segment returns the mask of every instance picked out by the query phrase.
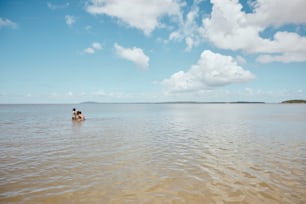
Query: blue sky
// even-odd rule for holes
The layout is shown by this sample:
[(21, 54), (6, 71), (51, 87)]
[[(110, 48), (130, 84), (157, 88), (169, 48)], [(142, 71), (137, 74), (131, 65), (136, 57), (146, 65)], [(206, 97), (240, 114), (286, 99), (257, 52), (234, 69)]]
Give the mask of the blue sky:
[(119, 102), (200, 101), (254, 101), (277, 102), (289, 99), (306, 99), (306, 24), (306, 0), (268, 0), (264, 1), (212, 0), (183, 1), (179, 0), (104, 0), (52, 1), (30, 0), (26, 1), (2, 0), (0, 4), (0, 103), (76, 103), (84, 101)]

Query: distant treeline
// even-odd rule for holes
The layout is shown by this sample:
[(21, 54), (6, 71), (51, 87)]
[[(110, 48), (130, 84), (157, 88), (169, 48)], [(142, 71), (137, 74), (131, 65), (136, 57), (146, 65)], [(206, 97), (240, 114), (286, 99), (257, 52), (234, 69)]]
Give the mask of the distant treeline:
[(306, 100), (294, 99), (296, 100), (290, 100), (282, 101), (282, 103), (306, 103)]
[(255, 104), (253, 103), (258, 104), (263, 104), (266, 102), (257, 102), (245, 101), (229, 102), (204, 102), (188, 101), (174, 101), (172, 102), (159, 102), (156, 104)]
[(81, 104), (263, 104), (266, 102), (259, 102), (245, 101), (227, 102), (207, 102), (189, 101), (178, 101), (160, 102), (114, 102), (116, 103), (108, 102), (99, 102), (90, 101), (86, 102), (81, 102)]

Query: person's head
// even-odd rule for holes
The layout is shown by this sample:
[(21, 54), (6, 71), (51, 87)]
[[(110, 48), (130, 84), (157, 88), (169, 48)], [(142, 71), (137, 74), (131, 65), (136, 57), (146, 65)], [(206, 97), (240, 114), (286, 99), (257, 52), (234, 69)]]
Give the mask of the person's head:
[(71, 110), (76, 111), (76, 109), (74, 108)]

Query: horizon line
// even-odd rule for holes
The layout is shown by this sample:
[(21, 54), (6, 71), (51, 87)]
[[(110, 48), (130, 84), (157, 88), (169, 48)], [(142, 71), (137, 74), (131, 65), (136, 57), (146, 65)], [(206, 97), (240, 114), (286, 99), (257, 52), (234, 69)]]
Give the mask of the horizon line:
[(78, 102), (72, 103), (68, 103), (64, 102), (62, 103), (57, 102), (51, 103), (48, 102), (44, 103), (45, 102), (38, 103), (32, 102), (34, 103), (1, 103), (0, 101), (0, 105), (71, 105), (92, 104), (272, 104), (293, 103), (306, 103), (306, 100), (302, 99), (292, 99), (290, 100), (286, 100), (278, 102), (274, 102), (256, 101), (183, 101), (185, 100), (179, 101), (169, 101), (149, 102), (109, 102), (89, 101)]

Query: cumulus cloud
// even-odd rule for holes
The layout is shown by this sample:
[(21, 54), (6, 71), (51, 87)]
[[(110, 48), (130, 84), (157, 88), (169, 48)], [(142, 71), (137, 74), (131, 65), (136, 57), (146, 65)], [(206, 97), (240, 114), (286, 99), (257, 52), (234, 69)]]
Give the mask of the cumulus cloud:
[(12, 21), (8, 19), (4, 19), (0, 18), (0, 29), (4, 27), (7, 27), (15, 29), (17, 28), (17, 24)]
[(258, 61), (262, 63), (265, 63), (276, 62), (276, 61), (285, 63), (296, 62), (302, 62), (306, 61), (306, 57), (305, 53), (293, 53), (295, 54), (290, 53), (286, 53), (282, 55), (261, 55), (257, 58), (257, 62)]
[(88, 54), (94, 54), (97, 50), (101, 50), (102, 48), (101, 44), (97, 42), (93, 42), (95, 43), (92, 43), (91, 47), (85, 48), (83, 51), (83, 53)]
[(181, 15), (178, 16), (179, 23), (179, 27), (178, 30), (171, 32), (169, 36), (169, 40), (175, 40), (180, 41), (184, 40), (187, 46), (185, 51), (190, 51), (193, 47), (197, 45), (201, 42), (203, 38), (202, 38), (200, 30), (199, 25), (197, 25), (196, 20), (199, 16), (199, 9), (198, 5), (200, 2), (200, 0), (195, 0), (190, 10), (187, 14), (185, 18)]
[(248, 63), (247, 62), (242, 56), (238, 55), (237, 57), (236, 55), (236, 61), (237, 61), (239, 65), (243, 65)]
[(274, 36), (274, 41), (273, 41), (269, 43), (270, 47), (261, 47), (258, 52), (263, 53), (267, 53), (260, 55), (256, 60), (263, 63), (267, 63), (271, 62), (276, 61), (287, 63), (292, 62), (301, 62), (306, 61), (306, 37), (302, 37), (295, 33), (287, 32), (277, 32)]
[(147, 69), (149, 66), (149, 57), (146, 55), (144, 53), (142, 49), (136, 47), (130, 48), (125, 48), (115, 43), (114, 47), (118, 56), (119, 56), (122, 58), (132, 62), (137, 65), (143, 69)]
[(131, 0), (127, 1), (119, 0), (90, 0), (86, 6), (86, 11), (93, 15), (102, 14), (114, 17), (125, 23), (130, 26), (142, 30), (148, 36), (152, 31), (158, 27), (162, 26), (160, 20), (162, 17), (180, 15), (180, 6), (178, 2), (174, 0), (156, 0), (152, 1), (144, 0)]
[[(301, 36), (296, 33), (290, 32), (279, 31), (274, 34), (271, 39), (261, 37), (261, 33), (271, 26), (276, 27), (291, 24), (306, 24), (306, 15), (302, 8), (305, 8), (306, 4), (305, 0), (293, 0), (289, 5), (287, 0), (282, 0), (277, 1), (271, 0), (258, 0), (254, 5), (254, 9), (252, 13), (246, 13), (242, 11), (242, 6), (238, 0), (227, 1), (219, 0), (212, 0), (212, 5), (213, 4), (211, 16), (203, 19), (203, 25), (201, 31), (203, 36), (219, 48), (234, 50), (241, 50), (250, 53), (268, 54), (269, 55), (260, 56), (258, 60), (262, 62), (281, 61), (306, 61), (306, 37)], [(277, 57), (272, 56), (271, 54), (277, 54)]]
[(306, 24), (306, 14), (305, 10), (306, 6), (306, 0), (291, 0), (289, 4), (287, 0), (257, 0), (254, 6), (254, 15), (250, 15), (250, 20), (255, 22), (255, 23), (265, 27), (270, 26), (277, 26), (275, 27), (281, 26), (285, 24)]
[[(248, 1), (250, 6), (251, 12), (244, 12), (243, 7), (239, 0), (211, 0), (212, 10), (210, 15), (202, 14), (200, 9), (202, 0), (195, 0), (190, 7), (182, 1), (174, 0), (156, 0), (152, 1), (142, 0), (131, 0), (127, 1), (117, 0), (88, 0), (85, 7), (87, 12), (94, 15), (106, 15), (112, 17), (129, 26), (141, 30), (147, 35), (151, 34), (157, 27), (167, 27), (166, 21), (162, 22), (163, 17), (169, 17), (176, 25), (172, 24), (172, 29), (167, 40), (182, 41), (186, 42), (186, 50), (189, 51), (194, 47), (205, 41), (211, 42), (218, 48), (235, 51), (239, 50), (249, 54), (259, 54), (258, 61), (266, 63), (275, 61), (286, 62), (297, 62), (306, 61), (306, 37), (299, 34), (293, 31), (287, 32), (283, 26), (290, 25), (295, 25), (306, 26), (305, 0), (292, 0), (289, 4), (287, 0), (266, 0)], [(262, 35), (266, 30), (271, 28), (275, 32), (267, 38)], [(283, 30), (279, 30), (280, 26)]]
[(215, 53), (209, 50), (204, 50), (201, 55), (200, 58), (196, 64), (192, 65), (190, 69), (186, 72), (182, 71), (175, 73), (169, 78), (162, 81), (161, 83), (165, 88), (167, 92), (182, 92), (199, 91), (209, 89), (216, 87), (223, 86), (234, 83), (245, 82), (250, 81), (256, 77), (249, 71), (245, 70), (240, 66), (238, 64), (236, 60), (230, 56), (220, 55), (222, 54)]
[(75, 17), (70, 15), (66, 15), (65, 18), (66, 23), (68, 26), (72, 26), (76, 21)]

